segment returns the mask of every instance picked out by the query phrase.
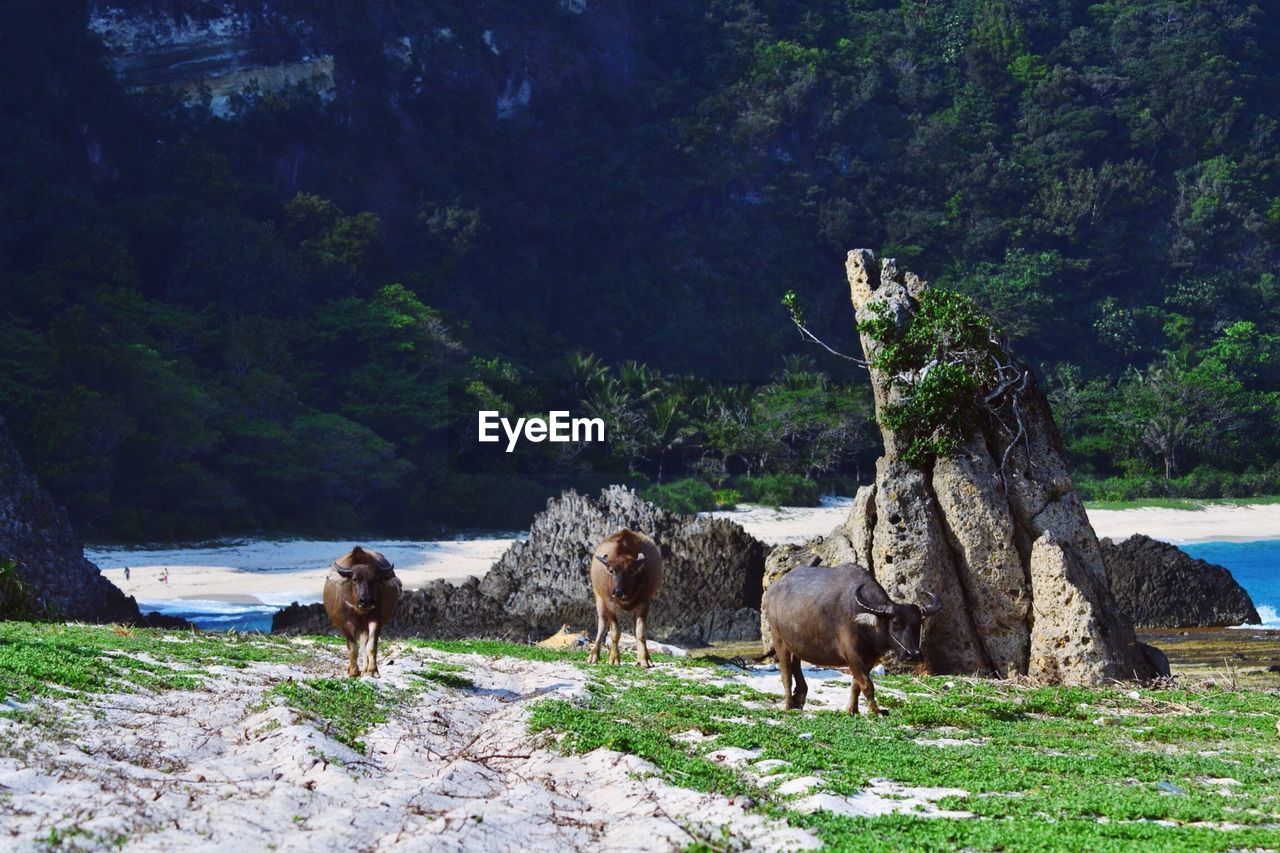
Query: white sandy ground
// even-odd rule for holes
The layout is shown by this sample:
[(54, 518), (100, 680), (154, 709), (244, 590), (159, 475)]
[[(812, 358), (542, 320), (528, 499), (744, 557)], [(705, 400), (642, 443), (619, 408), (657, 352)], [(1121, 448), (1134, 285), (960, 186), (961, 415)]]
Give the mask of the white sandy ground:
[[(406, 588), (416, 588), (438, 578), (458, 583), (470, 576), (482, 577), (517, 537), (514, 533), (486, 538), (433, 541), (395, 541), (247, 540), (194, 548), (138, 549), (106, 546), (86, 548), (86, 556), (102, 569), (104, 575), (147, 609), (149, 603), (179, 599), (279, 606), (293, 602), (319, 601), (328, 564), (357, 543), (382, 550), (394, 563)], [(1154, 508), (1088, 511), (1098, 536), (1119, 540), (1139, 532), (1169, 542), (1280, 539), (1280, 504), (1266, 505), (1205, 505), (1193, 510)], [(747, 532), (769, 544), (799, 543), (818, 535), (826, 535), (849, 516), (852, 498), (827, 496), (816, 508), (778, 508), (746, 504), (733, 511), (705, 513), (704, 517), (725, 517), (742, 525)], [(124, 579), (124, 566), (131, 567), (131, 579)], [(168, 569), (168, 584), (161, 580), (164, 568)]]
[(1116, 510), (1091, 509), (1087, 513), (1097, 535), (1118, 541), (1139, 533), (1164, 541), (1175, 543), (1206, 541), (1243, 541), (1280, 539), (1280, 504), (1239, 505), (1219, 504), (1198, 504), (1196, 509), (1139, 508)]
[[(1242, 505), (1216, 504), (1199, 504), (1197, 509), (1141, 508), (1116, 510), (1090, 509), (1087, 513), (1097, 535), (1118, 541), (1140, 533), (1170, 543), (1202, 541), (1243, 541), (1280, 538), (1280, 504)], [(746, 504), (737, 509), (703, 514), (708, 516), (728, 518), (742, 525), (747, 532), (769, 544), (800, 543), (815, 536), (826, 535), (847, 518), (853, 499), (845, 497), (825, 497), (818, 508), (778, 508)]]
[[(285, 680), (339, 674), (341, 649), (321, 646), (322, 665), (253, 664), (243, 669), (208, 667), (212, 680), (205, 690), (105, 695), (80, 703), (37, 701), (30, 706), (62, 731), (56, 738), (10, 718), (0, 718), (0, 848), (41, 849), (52, 832), (80, 829), (74, 843), (101, 848), (123, 838), (129, 850), (217, 849), (348, 850), (675, 850), (705, 838), (733, 849), (809, 849), (819, 844), (808, 832), (749, 812), (750, 802), (678, 788), (657, 779), (653, 766), (641, 759), (602, 749), (580, 756), (560, 755), (549, 736), (529, 736), (524, 722), (535, 701), (583, 696), (590, 672), (571, 664), (439, 653), (392, 642), (383, 645), (381, 689), (422, 687), (410, 674), (432, 660), (463, 664), (476, 689), (448, 689), (433, 685), (364, 736), (365, 756), (337, 742), (285, 705), (263, 701), (270, 686)], [(969, 813), (940, 811), (932, 801), (965, 791), (908, 787), (879, 779), (849, 798), (823, 791), (821, 778), (788, 773), (786, 761), (760, 761), (751, 750), (715, 749), (714, 738), (694, 732), (684, 739), (690, 748), (737, 766), (792, 800), (794, 808), (862, 815), (908, 812), (933, 817), (966, 817)], [(675, 675), (720, 683), (737, 681), (781, 696), (777, 669), (685, 668), (659, 663)], [(810, 672), (813, 707), (843, 707), (849, 680), (836, 671)]]

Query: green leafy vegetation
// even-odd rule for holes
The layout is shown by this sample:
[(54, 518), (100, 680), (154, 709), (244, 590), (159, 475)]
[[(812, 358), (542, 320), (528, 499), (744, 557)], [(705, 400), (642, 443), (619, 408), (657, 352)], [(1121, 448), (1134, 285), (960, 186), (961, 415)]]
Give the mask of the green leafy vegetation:
[(37, 695), (72, 696), (83, 693), (101, 693), (110, 691), (188, 689), (199, 686), (205, 668), (216, 665), (238, 667), (257, 661), (297, 661), (305, 659), (307, 652), (284, 639), (260, 636), (186, 634), (152, 629), (66, 625), (0, 621), (0, 678), (5, 696), (22, 701)]
[(1004, 378), (998, 368), (1005, 359), (993, 321), (979, 310), (972, 300), (956, 292), (932, 289), (921, 293), (916, 313), (900, 328), (886, 302), (869, 302), (870, 316), (859, 323), (858, 329), (878, 345), (870, 366), (886, 377), (892, 398), (879, 415), (884, 426), (906, 439), (900, 455), (909, 463), (921, 466), (936, 457), (953, 454), (963, 436), (975, 427), (983, 406), (992, 406), (992, 394), (1000, 394), (997, 385)]
[(36, 618), (35, 605), (30, 589), (18, 573), (18, 564), (16, 560), (0, 558), (0, 620)]
[[(650, 14), (618, 20), (610, 7), (533, 15), (513, 0), (454, 8), (415, 0), (381, 0), (344, 13), (308, 0), (285, 4), (313, 51), (333, 52), (341, 85), (329, 101), (302, 85), (285, 92), (243, 91), (225, 120), (165, 89), (125, 91), (84, 12), (20, 0), (1, 34), (0, 169), (9, 179), (0, 200), (0, 408), (26, 460), (90, 538), (145, 540), (195, 538), (247, 530), (417, 532), (439, 525), (520, 526), (560, 488), (696, 480), (747, 493), (737, 479), (793, 475), (830, 490), (864, 479), (878, 448), (863, 374), (798, 336), (776, 301), (781, 291), (808, 305), (807, 324), (841, 351), (858, 354), (840, 268), (847, 248), (869, 246), (944, 288), (968, 295), (1005, 332), (1051, 393), (1066, 449), (1086, 496), (1107, 499), (1280, 493), (1280, 302), (1275, 271), (1280, 247), (1280, 17), (1267, 5), (1233, 0), (1032, 4), (993, 0), (875, 3), (655, 0)], [(517, 417), (562, 409), (606, 419), (603, 446), (527, 445), (514, 455), (474, 441), (477, 408)], [(948, 450), (947, 418), (979, 375), (947, 367), (929, 373), (898, 421), (922, 417), (921, 455)], [(532, 100), (509, 120), (496, 117), (492, 95), (503, 88), (484, 31), (531, 49)], [(410, 68), (383, 48), (403, 36), (403, 24), (456, 39), (449, 50), (415, 49)], [(126, 2), (122, 10), (159, 15), (161, 8)]]
[[(809, 828), (837, 849), (926, 847), (930, 849), (1115, 849), (1142, 843), (1164, 848), (1230, 849), (1274, 846), (1280, 839), (1280, 790), (1274, 782), (1280, 763), (1274, 732), (1280, 701), (1272, 690), (1141, 691), (1138, 699), (1113, 689), (1037, 688), (996, 681), (888, 676), (878, 679), (888, 718), (850, 717), (837, 710), (780, 711), (777, 698), (734, 682), (704, 683), (679, 676), (678, 671), (624, 672), (603, 670), (584, 701), (548, 701), (536, 707), (530, 725), (535, 731), (563, 732), (562, 748), (575, 753), (606, 746), (653, 761), (664, 779), (679, 786), (759, 798), (759, 811)], [(972, 818), (923, 818), (909, 813), (870, 818), (797, 812), (793, 798), (775, 792), (779, 782), (805, 776), (821, 777), (821, 790), (842, 796), (858, 793), (874, 779), (888, 779), (909, 787), (957, 789), (968, 793), (938, 798), (938, 808), (972, 813)], [(725, 746), (759, 751), (757, 760), (779, 759), (787, 764), (757, 772), (712, 760), (707, 754)], [(780, 774), (761, 790), (754, 777)], [(697, 732), (694, 742), (674, 735)]]
[(643, 498), (667, 510), (682, 514), (695, 514), (699, 512), (717, 509), (718, 503), (715, 491), (704, 482), (691, 478), (687, 478), (669, 484), (655, 485), (641, 492)]
[(382, 688), (365, 679), (334, 678), (316, 678), (303, 681), (288, 681), (274, 685), (267, 693), (268, 697), (279, 697), (295, 710), (318, 723), (321, 731), (358, 752), (365, 752), (365, 745), (360, 739), (371, 727), (386, 722), (397, 701), (394, 691)]

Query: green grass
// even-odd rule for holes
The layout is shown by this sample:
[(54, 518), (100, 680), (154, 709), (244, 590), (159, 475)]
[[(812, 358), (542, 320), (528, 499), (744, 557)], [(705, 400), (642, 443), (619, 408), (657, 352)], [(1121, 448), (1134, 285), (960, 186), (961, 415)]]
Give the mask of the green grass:
[(277, 684), (268, 691), (267, 697), (278, 697), (296, 711), (317, 723), (320, 731), (359, 752), (365, 752), (365, 745), (360, 739), (373, 726), (387, 721), (390, 712), (402, 698), (396, 690), (382, 689), (363, 679), (348, 679), (315, 678), (302, 681), (290, 681)]
[(1090, 509), (1117, 510), (1143, 508), (1160, 508), (1195, 511), (1203, 509), (1207, 505), (1221, 506), (1226, 505), (1271, 505), (1280, 503), (1280, 496), (1260, 496), (1258, 497), (1226, 498), (1166, 498), (1156, 497), (1117, 501), (1085, 501), (1085, 508)]
[(0, 689), (5, 697), (24, 701), (36, 695), (70, 695), (116, 691), (186, 689), (198, 687), (203, 667), (218, 665), (240, 667), (256, 661), (296, 661), (305, 658), (305, 652), (283, 638), (239, 635), (199, 634), (148, 629), (16, 622), (0, 622)]
[[(1275, 847), (1280, 844), (1280, 754), (1276, 728), (1280, 699), (1276, 692), (1153, 692), (1136, 701), (1117, 691), (1062, 688), (1020, 688), (1004, 683), (955, 679), (954, 689), (942, 690), (944, 679), (885, 676), (881, 682), (909, 694), (907, 702), (881, 693), (889, 718), (869, 719), (823, 710), (789, 713), (779, 710), (777, 697), (736, 685), (719, 687), (696, 683), (669, 672), (603, 671), (583, 702), (547, 701), (535, 707), (530, 724), (534, 731), (563, 733), (562, 748), (577, 753), (604, 746), (652, 761), (667, 781), (689, 788), (758, 797), (761, 811), (809, 828), (834, 848), (1118, 849), (1140, 844), (1154, 849)], [(911, 786), (959, 788), (971, 794), (938, 801), (941, 808), (974, 812), (976, 819), (929, 819), (907, 815), (866, 819), (794, 812), (789, 799), (761, 790), (746, 772), (706, 759), (707, 751), (729, 746), (760, 750), (760, 759), (785, 759), (788, 776), (821, 775), (825, 792), (850, 795), (878, 776)], [(984, 743), (943, 747), (915, 743), (942, 728), (947, 737)], [(694, 729), (715, 739), (693, 746), (671, 736)], [(1239, 780), (1226, 796), (1204, 779), (1222, 777)], [(1237, 831), (1190, 826), (1201, 821), (1243, 825)], [(1184, 793), (1163, 793), (1159, 783), (1168, 782)], [(1116, 717), (1117, 725), (1094, 725), (1100, 717)], [(1174, 828), (1151, 823), (1156, 820), (1175, 821)]]

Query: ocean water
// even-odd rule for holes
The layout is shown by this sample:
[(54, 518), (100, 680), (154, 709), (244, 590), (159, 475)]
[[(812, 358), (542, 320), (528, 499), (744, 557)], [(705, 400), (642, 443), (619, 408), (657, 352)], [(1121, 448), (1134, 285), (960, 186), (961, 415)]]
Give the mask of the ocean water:
[(1280, 540), (1261, 540), (1244, 542), (1201, 542), (1180, 544), (1179, 547), (1191, 556), (1226, 567), (1251, 597), (1265, 627), (1280, 628)]

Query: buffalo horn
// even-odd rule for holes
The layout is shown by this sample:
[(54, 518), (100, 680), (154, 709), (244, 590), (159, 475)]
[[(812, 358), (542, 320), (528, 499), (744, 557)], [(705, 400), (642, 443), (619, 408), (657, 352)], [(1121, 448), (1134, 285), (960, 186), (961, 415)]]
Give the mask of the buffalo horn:
[(602, 555), (595, 555), (595, 559), (604, 565), (608, 567), (608, 561), (606, 557)]
[(338, 573), (341, 577), (347, 578), (351, 577), (353, 573), (353, 568), (344, 567), (340, 566), (336, 561), (332, 565), (332, 569)]
[(862, 591), (866, 584), (857, 587), (854, 594), (856, 603), (869, 613), (884, 616), (892, 616), (894, 611), (891, 604), (883, 605), (872, 604), (867, 602), (862, 595)]
[(930, 616), (935, 614), (941, 610), (943, 605), (940, 599), (931, 591), (925, 590), (930, 599), (929, 603), (920, 607), (921, 611), (924, 616)]
[(635, 558), (635, 562), (643, 562), (646, 556), (644, 552), (639, 552)]
[(379, 567), (377, 574), (378, 579), (383, 580), (393, 577), (395, 567), (393, 563), (388, 562), (386, 566)]

